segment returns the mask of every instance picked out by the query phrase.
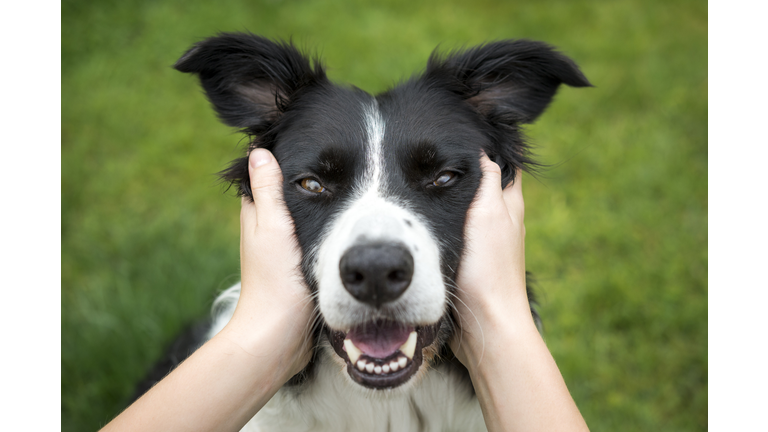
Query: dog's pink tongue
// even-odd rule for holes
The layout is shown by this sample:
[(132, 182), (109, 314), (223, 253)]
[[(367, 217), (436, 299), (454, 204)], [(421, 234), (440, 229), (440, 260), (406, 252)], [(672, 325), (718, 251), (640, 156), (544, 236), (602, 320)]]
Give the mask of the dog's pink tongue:
[(413, 327), (405, 327), (392, 323), (377, 324), (369, 323), (368, 324), (351, 329), (347, 336), (362, 353), (374, 358), (385, 358), (395, 352), (407, 341), (409, 334), (413, 331)]

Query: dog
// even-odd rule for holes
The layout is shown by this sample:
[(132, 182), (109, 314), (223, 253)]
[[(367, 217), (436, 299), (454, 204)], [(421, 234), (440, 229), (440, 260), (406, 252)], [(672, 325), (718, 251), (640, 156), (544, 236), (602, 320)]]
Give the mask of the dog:
[[(195, 44), (175, 63), (176, 70), (197, 75), (210, 102), (223, 123), (240, 129), (250, 138), (248, 150), (260, 147), (271, 150), (282, 168), (284, 199), (295, 224), (295, 231), (303, 256), (301, 269), (310, 294), (314, 296), (319, 317), (313, 332), (316, 346), (309, 366), (285, 385), (242, 430), (320, 431), (451, 430), (460, 431), (485, 430), (482, 413), (466, 369), (453, 356), (447, 344), (458, 324), (449, 310), (463, 249), (465, 218), (482, 178), (478, 159), (482, 150), (502, 169), (502, 186), (514, 181), (516, 171), (537, 167), (520, 128), (540, 117), (561, 84), (577, 87), (592, 86), (573, 61), (545, 43), (527, 40), (504, 40), (446, 53), (432, 52), (425, 70), (375, 97), (356, 87), (335, 85), (327, 77), (322, 63), (301, 53), (290, 43), (274, 41), (247, 33), (223, 33)], [(170, 354), (138, 393), (142, 393), (198, 346), (221, 330), (232, 316), (240, 291), (239, 283), (223, 292), (215, 302), (212, 322), (194, 328), (171, 348)], [(247, 155), (234, 161), (221, 175), (243, 196), (251, 197)], [(531, 319), (538, 320), (534, 307)]]

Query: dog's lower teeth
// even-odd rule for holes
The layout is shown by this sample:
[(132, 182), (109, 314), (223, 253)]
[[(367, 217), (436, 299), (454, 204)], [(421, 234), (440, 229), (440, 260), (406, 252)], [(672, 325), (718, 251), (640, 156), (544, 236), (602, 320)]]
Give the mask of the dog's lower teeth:
[(377, 375), (393, 373), (405, 367), (408, 361), (407, 357), (399, 356), (396, 360), (392, 360), (387, 364), (381, 365), (377, 365), (373, 363), (369, 363), (362, 359), (359, 360), (355, 365), (358, 370), (362, 372), (372, 373)]
[(351, 364), (361, 372), (378, 375), (393, 373), (405, 368), (409, 360), (414, 357), (417, 339), (417, 333), (414, 331), (409, 334), (407, 341), (400, 347), (401, 355), (385, 364), (375, 364), (376, 360), (370, 362), (360, 358), (362, 352), (348, 339), (344, 339), (344, 347)]

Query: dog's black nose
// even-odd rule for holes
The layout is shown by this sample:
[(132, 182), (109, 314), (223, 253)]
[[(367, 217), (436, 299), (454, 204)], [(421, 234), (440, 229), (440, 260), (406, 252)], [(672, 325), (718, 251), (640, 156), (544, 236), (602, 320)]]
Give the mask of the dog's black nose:
[(385, 303), (393, 301), (402, 295), (409, 285), (413, 275), (414, 263), (412, 255), (404, 246), (397, 244), (379, 243), (373, 244), (357, 245), (348, 249), (341, 258), (339, 268), (342, 281), (348, 292), (357, 299), (367, 304), (377, 307)]

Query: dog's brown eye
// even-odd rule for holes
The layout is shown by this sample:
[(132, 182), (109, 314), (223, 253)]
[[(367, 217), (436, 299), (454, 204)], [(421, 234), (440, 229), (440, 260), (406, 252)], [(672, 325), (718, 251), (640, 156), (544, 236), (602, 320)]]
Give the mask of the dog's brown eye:
[(435, 186), (439, 187), (444, 186), (454, 179), (456, 175), (454, 172), (448, 171), (446, 171), (442, 173), (431, 183)]
[(310, 178), (306, 178), (301, 180), (301, 184), (302, 188), (310, 192), (317, 193), (321, 193), (325, 191), (325, 187), (322, 186), (316, 179)]

